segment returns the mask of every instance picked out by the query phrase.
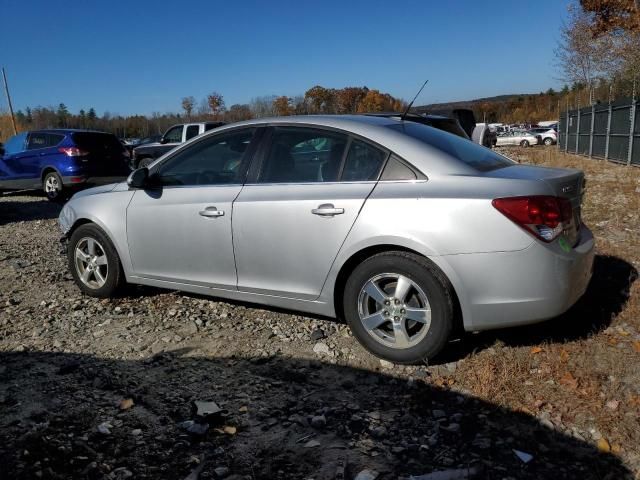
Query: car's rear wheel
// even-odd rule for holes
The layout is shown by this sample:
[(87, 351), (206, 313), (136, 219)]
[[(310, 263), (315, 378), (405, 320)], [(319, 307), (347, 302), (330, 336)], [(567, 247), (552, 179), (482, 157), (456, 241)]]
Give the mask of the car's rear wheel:
[(60, 201), (63, 197), (63, 183), (61, 178), (55, 171), (49, 171), (45, 176), (43, 180), (43, 190), (48, 199), (52, 201)]
[(77, 285), (85, 294), (96, 297), (103, 298), (112, 296), (124, 282), (124, 278), (119, 257), (111, 241), (101, 229), (93, 224), (88, 224), (78, 227), (72, 234), (69, 242), (68, 257), (69, 268)]
[(552, 138), (548, 138), (550, 137), (546, 138), (545, 138), (543, 143), (545, 144), (543, 145), (549, 146), (553, 145), (553, 141)]
[(355, 268), (346, 283), (344, 295), (344, 314), (353, 333), (366, 349), (379, 357), (398, 363), (416, 363), (430, 360), (444, 348), (452, 331), (454, 312), (450, 284), (440, 271), (427, 260), (417, 255), (404, 252), (387, 252), (370, 257)]
[(522, 140), (520, 144), (520, 145), (525, 148), (530, 146), (529, 141), (525, 140)]

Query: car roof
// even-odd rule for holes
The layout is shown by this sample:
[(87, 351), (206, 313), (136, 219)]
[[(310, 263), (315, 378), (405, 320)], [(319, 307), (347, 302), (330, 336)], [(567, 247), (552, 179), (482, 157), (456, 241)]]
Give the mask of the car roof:
[(65, 134), (65, 135), (73, 133), (91, 133), (110, 134), (109, 132), (87, 129), (73, 129), (57, 128), (59, 129), (52, 128), (43, 129), (32, 130), (22, 133), (54, 133)]

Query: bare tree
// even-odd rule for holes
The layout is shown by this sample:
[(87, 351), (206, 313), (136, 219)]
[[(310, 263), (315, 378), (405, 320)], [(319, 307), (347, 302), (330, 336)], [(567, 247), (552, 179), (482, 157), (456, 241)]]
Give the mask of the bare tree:
[(191, 116), (195, 105), (196, 99), (192, 96), (182, 97), (182, 104), (181, 102), (182, 107), (185, 112), (187, 119), (191, 119)]
[(224, 100), (222, 95), (214, 91), (207, 96), (207, 102), (210, 110), (214, 117), (220, 114), (224, 109), (225, 105)]
[(620, 58), (610, 54), (614, 48), (614, 39), (609, 35), (594, 38), (590, 29), (594, 20), (592, 14), (586, 12), (576, 5), (571, 5), (569, 12), (569, 22), (562, 27), (560, 40), (555, 53), (557, 64), (562, 74), (562, 80), (592, 88), (598, 78), (610, 78), (611, 74), (620, 69)]

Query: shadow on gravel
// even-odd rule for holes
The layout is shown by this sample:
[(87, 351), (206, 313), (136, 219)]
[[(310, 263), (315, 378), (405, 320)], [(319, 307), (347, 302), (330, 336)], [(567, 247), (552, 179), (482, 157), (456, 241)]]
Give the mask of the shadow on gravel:
[(473, 335), (466, 335), (462, 341), (453, 343), (449, 346), (437, 363), (456, 360), (465, 356), (472, 352), (488, 348), (498, 340), (510, 346), (529, 346), (544, 342), (561, 343), (586, 338), (607, 328), (615, 317), (623, 310), (629, 298), (631, 285), (638, 277), (638, 271), (629, 263), (619, 257), (597, 255), (594, 262), (594, 272), (588, 288), (583, 297), (565, 314), (545, 322), (528, 326), (484, 332)]
[(35, 196), (32, 201), (11, 200), (11, 201), (0, 202), (0, 226), (23, 221), (28, 221), (50, 219), (58, 218), (62, 205), (50, 201), (43, 196)]
[[(197, 459), (204, 459), (199, 479), (219, 478), (229, 473), (228, 479), (351, 479), (365, 467), (380, 472), (379, 480), (456, 468), (478, 468), (476, 477), (461, 476), (452, 478), (513, 479), (631, 479), (631, 474), (616, 456), (601, 453), (592, 445), (546, 428), (527, 414), (506, 410), (473, 397), (438, 388), (419, 379), (409, 382), (378, 373), (310, 361), (277, 357), (252, 359), (195, 357), (186, 349), (135, 361), (103, 359), (88, 355), (36, 352), (0, 353), (0, 478), (87, 479), (184, 479), (196, 466)], [(208, 430), (201, 434), (189, 433), (181, 423), (196, 418), (191, 403), (197, 400), (215, 401), (225, 411), (208, 419)], [(528, 464), (517, 457), (513, 449), (534, 455)], [(133, 406), (118, 407), (122, 399), (133, 399)]]

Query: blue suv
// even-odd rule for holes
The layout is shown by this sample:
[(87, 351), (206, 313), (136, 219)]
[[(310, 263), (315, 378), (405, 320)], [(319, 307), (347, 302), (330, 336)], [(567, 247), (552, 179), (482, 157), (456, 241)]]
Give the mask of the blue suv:
[(49, 129), (21, 133), (10, 138), (3, 147), (0, 143), (0, 189), (17, 190), (38, 189), (42, 188), (49, 199), (58, 200), (64, 197), (65, 190), (77, 189), (89, 186), (120, 181), (130, 173), (129, 162), (129, 153), (115, 135), (96, 131), (64, 129)]

